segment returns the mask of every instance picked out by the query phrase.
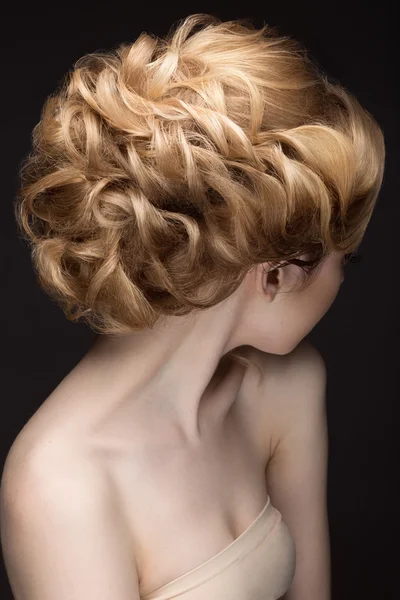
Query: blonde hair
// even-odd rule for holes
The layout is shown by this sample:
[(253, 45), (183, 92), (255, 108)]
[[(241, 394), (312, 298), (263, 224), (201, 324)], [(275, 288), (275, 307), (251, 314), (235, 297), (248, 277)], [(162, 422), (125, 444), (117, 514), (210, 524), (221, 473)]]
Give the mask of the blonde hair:
[[(143, 32), (134, 43), (120, 46), (115, 52), (89, 54), (78, 61), (58, 92), (48, 99), (33, 134), (33, 150), (21, 170), (21, 189), (14, 209), (21, 233), (31, 244), (33, 264), (42, 287), (59, 303), (70, 321), (82, 318), (97, 332), (110, 334), (129, 333), (153, 326), (161, 316), (185, 314), (215, 305), (234, 293), (251, 267), (269, 260), (278, 266), (292, 261), (310, 275), (331, 250), (352, 252), (361, 241), (373, 211), (383, 177), (385, 151), (382, 131), (372, 116), (338, 83), (329, 81), (298, 42), (266, 25), (260, 30), (247, 21), (222, 22), (208, 15), (193, 15), (178, 24), (163, 40)], [(240, 360), (240, 351), (231, 354)], [(308, 255), (307, 263), (299, 258)]]

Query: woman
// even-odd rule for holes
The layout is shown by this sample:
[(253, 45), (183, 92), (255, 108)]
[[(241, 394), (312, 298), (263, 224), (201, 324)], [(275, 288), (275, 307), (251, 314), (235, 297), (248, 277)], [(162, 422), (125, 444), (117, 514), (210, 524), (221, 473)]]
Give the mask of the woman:
[(21, 230), (32, 245), (34, 265), (42, 286), (59, 302), (70, 320), (84, 319), (100, 334), (95, 344), (39, 408), (14, 441), (7, 458), (1, 485), (2, 542), (8, 575), (16, 600), (108, 600), (226, 599), (233, 600), (327, 600), (330, 596), (329, 542), (326, 497), (327, 437), (324, 398), (326, 370), (318, 351), (302, 340), (332, 305), (343, 278), (343, 264), (361, 243), (381, 186), (384, 164), (384, 140), (378, 124), (350, 93), (319, 71), (300, 44), (266, 26), (258, 31), (245, 22), (222, 22), (202, 14), (186, 18), (164, 41), (145, 34), (114, 52), (87, 56), (79, 61), (61, 89), (48, 100), (34, 135), (34, 148), (24, 167), (16, 215)]

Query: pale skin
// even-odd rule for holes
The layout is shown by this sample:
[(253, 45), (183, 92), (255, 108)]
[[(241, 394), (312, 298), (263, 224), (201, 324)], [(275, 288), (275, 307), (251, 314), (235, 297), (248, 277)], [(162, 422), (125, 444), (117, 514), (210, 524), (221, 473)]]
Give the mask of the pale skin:
[[(116, 337), (101, 336), (76, 367), (68, 374), (20, 432), (8, 454), (1, 483), (1, 538), (6, 566), (15, 600), (109, 600), (139, 600), (139, 580), (148, 591), (162, 586), (218, 553), (241, 534), (262, 510), (268, 493), (274, 506), (280, 510), (296, 541), (296, 571), (292, 586), (282, 598), (286, 600), (330, 600), (330, 563), (326, 499), (327, 438), (324, 399), (326, 373), (321, 356), (304, 338), (331, 306), (343, 281), (342, 252), (327, 256), (309, 287), (297, 291), (300, 269), (292, 264), (279, 269), (278, 283), (268, 274), (272, 268), (268, 263), (254, 267), (235, 293), (216, 307), (184, 317), (169, 318), (164, 324), (142, 334)], [(261, 369), (261, 384), (255, 367), (226, 366), (220, 358), (228, 351), (244, 344)]]

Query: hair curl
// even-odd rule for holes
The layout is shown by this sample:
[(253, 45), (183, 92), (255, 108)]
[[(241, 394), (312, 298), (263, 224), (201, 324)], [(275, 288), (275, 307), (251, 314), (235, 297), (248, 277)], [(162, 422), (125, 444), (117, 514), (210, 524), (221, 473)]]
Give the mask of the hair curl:
[(31, 244), (32, 258), (41, 286), (60, 304), (69, 320), (85, 319), (96, 332), (113, 334), (132, 332), (153, 326), (164, 315), (181, 315), (214, 305), (233, 294), (253, 265), (270, 260), (278, 266), (293, 262), (310, 275), (331, 250), (352, 252), (362, 240), (382, 183), (385, 154), (383, 133), (370, 113), (337, 82), (329, 81), (298, 42), (266, 25), (260, 30), (245, 20), (224, 22), (207, 15), (193, 15), (178, 24), (163, 40), (142, 32), (136, 41), (110, 52), (90, 54), (80, 59), (59, 90), (45, 102), (40, 121), (33, 131), (33, 149), (21, 168), (21, 188), (14, 208), (20, 231)]

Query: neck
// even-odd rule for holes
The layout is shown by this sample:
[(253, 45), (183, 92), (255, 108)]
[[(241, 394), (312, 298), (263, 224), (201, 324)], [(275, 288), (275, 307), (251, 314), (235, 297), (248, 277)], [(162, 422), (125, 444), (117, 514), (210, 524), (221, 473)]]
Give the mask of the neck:
[(232, 365), (225, 355), (234, 348), (241, 344), (234, 325), (238, 323), (240, 304), (231, 297), (223, 304), (183, 317), (168, 318), (163, 325), (135, 334), (112, 336), (101, 335), (89, 353), (96, 362), (96, 380), (100, 390), (107, 390), (107, 403), (112, 402), (118, 407), (118, 414), (129, 420), (130, 409), (135, 405), (135, 416), (138, 410), (149, 419), (149, 413), (166, 424), (170, 423), (183, 439), (196, 443), (209, 428), (222, 423), (236, 398), (244, 376), (244, 367)]

